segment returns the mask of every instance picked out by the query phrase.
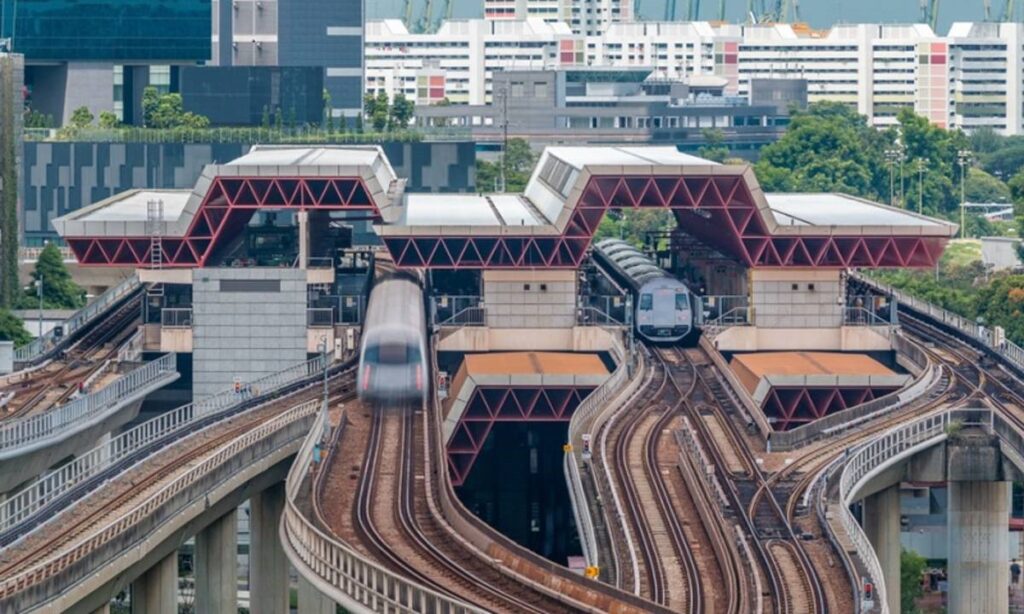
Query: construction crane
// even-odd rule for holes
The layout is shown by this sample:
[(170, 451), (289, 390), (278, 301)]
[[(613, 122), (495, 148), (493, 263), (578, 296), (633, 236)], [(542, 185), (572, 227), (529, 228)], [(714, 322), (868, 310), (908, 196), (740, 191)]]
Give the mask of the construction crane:
[(688, 0), (687, 19), (689, 21), (696, 21), (699, 19), (700, 9), (700, 0)]
[(719, 5), (718, 20), (724, 22), (726, 19), (726, 0), (720, 0)]
[(1016, 21), (1015, 0), (1006, 0), (1001, 18), (1001, 22), (1007, 22)]
[(414, 29), (413, 18), (413, 0), (405, 0), (404, 5), (404, 18), (403, 20), (407, 28), (411, 31)]
[[(674, 21), (677, 16), (677, 0), (666, 0), (665, 5), (665, 21)], [(637, 11), (639, 14), (639, 7)]]
[(920, 0), (921, 18), (922, 22), (929, 25), (934, 32), (937, 26), (939, 7), (939, 0)]

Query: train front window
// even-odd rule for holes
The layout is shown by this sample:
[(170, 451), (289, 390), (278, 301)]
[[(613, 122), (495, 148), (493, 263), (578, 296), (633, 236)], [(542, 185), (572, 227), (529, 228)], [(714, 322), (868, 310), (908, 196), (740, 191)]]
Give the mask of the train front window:
[(688, 296), (683, 293), (676, 293), (675, 298), (675, 310), (685, 310), (689, 309), (689, 305)]
[(653, 308), (653, 295), (649, 293), (640, 294), (639, 307), (642, 310), (649, 310)]
[(414, 345), (409, 345), (402, 343), (382, 343), (378, 345), (367, 346), (364, 357), (364, 361), (371, 364), (396, 365), (421, 362), (420, 349)]

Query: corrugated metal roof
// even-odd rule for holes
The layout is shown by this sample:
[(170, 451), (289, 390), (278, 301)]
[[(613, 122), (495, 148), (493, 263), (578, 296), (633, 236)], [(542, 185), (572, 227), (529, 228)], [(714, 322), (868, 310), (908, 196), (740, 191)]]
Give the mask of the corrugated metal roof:
[(84, 213), (79, 219), (83, 221), (98, 222), (111, 222), (148, 221), (148, 202), (153, 201), (162, 201), (162, 221), (176, 221), (181, 215), (191, 194), (191, 190), (139, 190), (125, 192), (115, 195), (106, 205)]
[(827, 193), (766, 193), (765, 197), (778, 223), (783, 226), (909, 226), (940, 226), (939, 222), (913, 213), (839, 194)]
[(469, 375), (608, 375), (608, 369), (596, 354), (559, 353), (555, 352), (512, 352), (502, 353), (470, 354), (465, 357), (464, 367)]

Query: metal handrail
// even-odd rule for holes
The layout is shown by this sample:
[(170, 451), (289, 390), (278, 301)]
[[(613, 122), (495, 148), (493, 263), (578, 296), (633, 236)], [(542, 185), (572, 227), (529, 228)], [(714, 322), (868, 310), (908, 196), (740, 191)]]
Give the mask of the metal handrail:
[(0, 534), (25, 521), (56, 499), (93, 476), (98, 474), (136, 452), (172, 434), (183, 431), (196, 422), (227, 411), (240, 404), (263, 395), (271, 394), (289, 385), (322, 372), (326, 360), (323, 355), (256, 380), (242, 387), (240, 391), (228, 390), (159, 415), (112, 438), (57, 469), (34, 480), (0, 504)]
[(324, 429), (324, 415), (319, 412), (286, 478), (286, 502), (280, 529), (281, 542), (292, 565), (321, 592), (348, 610), (357, 611), (418, 612), (482, 613), (483, 611), (461, 601), (437, 592), (395, 573), (321, 531), (300, 512), (296, 501), (313, 458), (313, 452)]
[[(104, 414), (124, 401), (138, 395), (139, 391), (151, 387), (162, 380), (172, 381), (177, 378), (176, 354), (167, 354), (117, 379), (108, 386), (53, 409), (30, 417), (4, 422), (0, 427), (0, 458), (16, 456), (24, 447), (58, 435), (67, 436), (75, 431), (88, 425), (88, 421)], [(175, 374), (172, 379), (168, 374)]]
[(191, 328), (193, 325), (193, 312), (192, 308), (162, 308), (160, 313), (161, 325), (162, 328)]
[[(141, 283), (137, 275), (133, 275), (103, 293), (92, 302), (76, 312), (61, 324), (62, 332), (64, 338), (68, 337), (89, 322), (98, 315), (106, 311), (111, 305), (116, 303), (140, 287)], [(38, 337), (28, 344), (15, 350), (15, 355), (14, 359), (16, 363), (28, 363), (40, 357), (57, 345), (58, 341), (53, 328), (45, 334)]]
[(577, 308), (577, 326), (609, 326), (622, 327), (627, 325), (604, 311), (596, 307), (586, 306)]
[(333, 308), (307, 308), (307, 327), (333, 327), (334, 323), (334, 312)]
[[(297, 422), (316, 415), (320, 407), (320, 401), (312, 400), (291, 408), (234, 439), (127, 511), (109, 522), (62, 553), (0, 580), (0, 599), (5, 599), (49, 579), (51, 590), (59, 590), (59, 582), (52, 582), (54, 575), (72, 576), (86, 572), (71, 566), (78, 564), (94, 565), (105, 560), (146, 538), (151, 533), (140, 526), (145, 520), (164, 521), (185, 509), (193, 502), (207, 493), (225, 478), (217, 480), (215, 471), (238, 461), (241, 454)], [(284, 446), (280, 443), (268, 449), (264, 446), (257, 449), (257, 456), (240, 467), (248, 466), (253, 461), (267, 456)], [(142, 530), (126, 543), (115, 540), (137, 525)], [(285, 444), (295, 441), (296, 437), (290, 437)], [(193, 487), (208, 484), (206, 488), (198, 489)], [(106, 559), (96, 553), (107, 553)]]
[(144, 328), (140, 327), (136, 331), (118, 350), (117, 359), (117, 363), (132, 362), (140, 361), (144, 345), (145, 337), (144, 332)]
[(461, 310), (445, 320), (435, 323), (435, 327), (450, 326), (485, 326), (487, 318), (486, 308), (481, 306), (476, 307), (468, 307)]

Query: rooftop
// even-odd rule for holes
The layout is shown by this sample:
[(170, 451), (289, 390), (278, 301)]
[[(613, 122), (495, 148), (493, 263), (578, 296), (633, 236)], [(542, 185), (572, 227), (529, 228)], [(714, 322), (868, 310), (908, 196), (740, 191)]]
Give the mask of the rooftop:
[(88, 208), (75, 212), (82, 218), (97, 222), (146, 222), (149, 218), (149, 202), (162, 202), (160, 210), (162, 214), (161, 221), (173, 221), (180, 217), (191, 195), (191, 190), (130, 190), (115, 195)]
[(840, 377), (865, 376), (899, 376), (895, 372), (869, 356), (862, 354), (827, 352), (761, 352), (735, 355), (730, 362), (730, 367), (747, 389), (752, 393), (757, 389), (761, 379), (776, 376), (836, 376)]
[(463, 367), (469, 375), (507, 375), (511, 376), (524, 375), (608, 375), (608, 369), (596, 354), (559, 353), (551, 352), (511, 352), (501, 353), (469, 354), (465, 358)]
[(943, 222), (907, 211), (841, 194), (827, 193), (764, 193), (767, 202), (778, 223), (783, 226), (799, 225), (804, 226), (920, 226), (941, 227)]
[(535, 226), (550, 223), (540, 212), (536, 210), (526, 198), (520, 195), (505, 194), (485, 195), (459, 194), (406, 194), (403, 209), (395, 225), (404, 226)]

